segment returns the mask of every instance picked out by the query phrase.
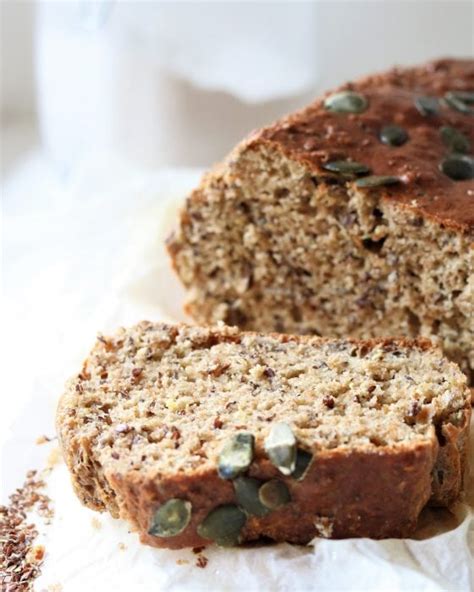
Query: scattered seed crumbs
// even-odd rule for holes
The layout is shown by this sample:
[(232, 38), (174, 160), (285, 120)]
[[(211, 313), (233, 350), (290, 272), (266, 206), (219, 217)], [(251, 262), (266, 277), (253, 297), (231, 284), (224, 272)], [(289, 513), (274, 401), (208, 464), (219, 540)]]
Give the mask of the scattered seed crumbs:
[(207, 566), (208, 562), (208, 558), (203, 555), (199, 555), (196, 560), (196, 566), (200, 568), (204, 568)]
[(205, 546), (201, 546), (197, 547), (194, 547), (192, 550), (194, 554), (198, 554), (202, 552), (205, 548)]
[(123, 542), (119, 542), (118, 545), (119, 550), (124, 551), (128, 548), (127, 547)]
[(197, 547), (192, 548), (192, 551), (195, 555), (199, 555), (196, 559), (195, 565), (200, 568), (204, 568), (207, 566), (209, 559), (203, 555), (202, 554), (206, 547), (204, 546), (199, 546)]
[(185, 565), (189, 564), (189, 560), (185, 559), (177, 559), (176, 562), (177, 565)]
[(25, 483), (9, 497), (10, 501), (9, 505), (0, 507), (0, 585), (2, 592), (28, 592), (33, 590), (33, 583), (40, 573), (45, 551), (43, 545), (33, 545), (38, 533), (36, 526), (27, 522), (27, 513), (34, 508), (47, 524), (51, 522), (53, 515), (50, 498), (40, 491), (45, 487), (44, 481), (37, 475), (37, 471), (29, 471), (26, 476)]
[(51, 469), (55, 466), (61, 461), (62, 457), (62, 455), (59, 447), (54, 447), (50, 452), (47, 459), (47, 469)]
[(95, 530), (99, 530), (102, 528), (102, 524), (100, 520), (98, 518), (94, 517), (92, 517), (91, 522), (92, 526)]
[(41, 435), (36, 439), (36, 443), (37, 445), (41, 445), (52, 441), (57, 439), (57, 436), (49, 437), (45, 435)]
[(36, 563), (41, 562), (44, 558), (45, 553), (45, 549), (44, 545), (35, 545), (30, 551), (28, 554), (27, 559)]

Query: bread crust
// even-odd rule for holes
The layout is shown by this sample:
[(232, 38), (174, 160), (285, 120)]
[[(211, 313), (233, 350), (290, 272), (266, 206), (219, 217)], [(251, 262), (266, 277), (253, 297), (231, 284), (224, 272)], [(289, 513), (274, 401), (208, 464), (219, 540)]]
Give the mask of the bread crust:
[[(408, 536), (415, 528), (419, 514), (430, 498), (431, 488), (431, 473), (436, 457), (437, 443), (434, 438), (432, 443), (410, 449), (386, 450), (375, 453), (343, 452), (323, 453), (314, 460), (305, 478), (301, 483), (282, 476), (267, 459), (257, 459), (252, 465), (249, 476), (263, 480), (277, 478), (285, 482), (292, 494), (292, 502), (262, 518), (250, 516), (242, 532), (242, 541), (250, 541), (266, 537), (274, 541), (306, 544), (319, 535), (329, 538), (369, 537), (376, 539)], [(214, 471), (191, 477), (185, 476), (165, 480), (159, 483), (144, 476), (111, 474), (109, 479), (119, 495), (121, 516), (127, 518), (139, 533), (141, 542), (149, 545), (175, 549), (198, 546), (209, 543), (197, 534), (196, 528), (213, 508), (222, 504), (235, 503), (235, 496), (231, 482), (220, 479)], [(163, 502), (174, 497), (184, 497), (191, 502), (194, 510), (190, 525), (183, 534), (163, 539), (147, 534), (150, 516)]]
[[(474, 127), (472, 115), (459, 112), (441, 104), (440, 113), (435, 116), (422, 115), (415, 107), (416, 98), (425, 95), (441, 98), (449, 91), (471, 91), (474, 87), (474, 59), (440, 59), (420, 66), (409, 68), (394, 68), (384, 73), (368, 76), (356, 82), (346, 83), (334, 91), (328, 92), (307, 107), (253, 134), (235, 149), (229, 160), (242, 151), (251, 150), (263, 144), (278, 150), (287, 157), (299, 162), (320, 179), (329, 178), (322, 165), (330, 160), (349, 159), (369, 166), (373, 174), (399, 176), (404, 182), (382, 189), (382, 199), (455, 231), (472, 235), (474, 231), (474, 180), (454, 181), (440, 172), (439, 163), (446, 155), (446, 147), (440, 139), (439, 129), (443, 126), (450, 126), (460, 131), (474, 144)], [(345, 116), (332, 113), (324, 108), (324, 99), (332, 93), (345, 90), (360, 92), (369, 100), (369, 108), (361, 114)], [(378, 138), (381, 127), (394, 123), (401, 126), (408, 132), (409, 140), (398, 148), (383, 145)]]
[[(292, 502), (262, 518), (250, 516), (242, 532), (242, 542), (265, 537), (278, 541), (306, 544), (317, 535), (332, 538), (361, 537), (381, 538), (409, 536), (415, 528), (419, 514), (426, 504), (446, 506), (456, 500), (462, 487), (470, 414), (469, 397), (459, 419), (447, 418), (437, 431), (431, 426), (431, 437), (425, 441), (382, 446), (369, 450), (339, 448), (319, 450), (302, 481), (283, 476), (270, 462), (261, 448), (257, 448), (248, 476), (263, 480), (277, 478), (285, 482), (291, 492)], [(117, 471), (113, 466), (99, 466), (88, 438), (77, 438), (68, 425), (72, 410), (81, 403), (77, 388), (80, 382), (76, 376), (71, 381), (58, 406), (57, 427), (64, 458), (70, 470), (75, 491), (81, 501), (93, 510), (109, 510), (113, 516), (127, 519), (140, 536), (141, 541), (149, 545), (176, 549), (210, 543), (197, 534), (196, 528), (210, 511), (218, 505), (236, 502), (232, 482), (221, 479), (215, 469), (196, 470), (190, 473), (158, 474), (145, 471)], [(149, 535), (150, 518), (158, 507), (171, 498), (185, 498), (192, 503), (193, 510), (190, 524), (182, 533), (174, 537), (162, 538)], [(351, 339), (347, 341), (369, 349), (381, 345), (386, 348), (415, 347), (427, 352), (434, 348), (428, 340), (392, 339), (372, 339), (367, 341)], [(224, 341), (238, 341), (241, 334), (235, 328), (224, 327), (207, 329), (207, 345)], [(334, 341), (315, 337), (272, 334), (273, 338), (286, 342), (292, 341), (317, 344)], [(170, 329), (174, 337), (187, 327), (180, 325)], [(99, 341), (95, 348), (105, 347)]]

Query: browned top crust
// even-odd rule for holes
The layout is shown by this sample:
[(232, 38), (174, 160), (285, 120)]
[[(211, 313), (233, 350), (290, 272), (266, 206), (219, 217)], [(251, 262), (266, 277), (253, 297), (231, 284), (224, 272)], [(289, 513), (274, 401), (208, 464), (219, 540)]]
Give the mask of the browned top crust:
[[(372, 174), (400, 176), (402, 183), (384, 188), (384, 198), (409, 208), (419, 215), (462, 232), (474, 232), (474, 180), (454, 181), (440, 171), (439, 164), (448, 152), (440, 137), (440, 127), (451, 126), (466, 136), (474, 147), (474, 113), (461, 113), (441, 100), (438, 115), (421, 115), (415, 104), (415, 98), (422, 96), (442, 97), (449, 91), (474, 91), (474, 59), (441, 59), (418, 67), (402, 69), (395, 68), (385, 73), (371, 76), (354, 83), (349, 82), (337, 90), (351, 90), (363, 94), (368, 101), (368, 108), (362, 113), (334, 113), (324, 108), (324, 99), (329, 93), (302, 110), (283, 119), (251, 136), (245, 146), (250, 147), (261, 142), (273, 144), (291, 158), (300, 161), (320, 175), (330, 175), (321, 166), (328, 161), (346, 159), (362, 163), (370, 167)], [(381, 127), (393, 124), (399, 125), (407, 131), (409, 138), (403, 146), (394, 147), (383, 144), (379, 138)]]

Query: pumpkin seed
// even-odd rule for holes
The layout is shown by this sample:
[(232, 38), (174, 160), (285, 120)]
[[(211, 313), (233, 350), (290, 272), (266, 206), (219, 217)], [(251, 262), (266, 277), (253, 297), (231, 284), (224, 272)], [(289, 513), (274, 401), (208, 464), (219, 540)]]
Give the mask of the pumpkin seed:
[(470, 150), (470, 143), (466, 136), (454, 128), (449, 126), (443, 126), (440, 130), (440, 135), (443, 143), (447, 146), (450, 151), (460, 153), (468, 153)]
[(263, 484), (259, 490), (259, 499), (263, 505), (272, 510), (276, 509), (290, 502), (291, 500), (291, 495), (286, 485), (281, 481), (274, 479)]
[(363, 164), (356, 162), (352, 161), (336, 160), (338, 161), (333, 161), (323, 164), (323, 168), (328, 171), (346, 174), (366, 174), (370, 172), (370, 168)]
[(148, 533), (151, 535), (161, 537), (169, 537), (174, 536), (182, 532), (190, 522), (192, 506), (189, 501), (177, 498), (172, 498), (159, 507), (152, 517), (151, 524)]
[(387, 125), (381, 129), (379, 137), (382, 143), (391, 146), (400, 146), (404, 144), (408, 139), (408, 135), (406, 131), (401, 127), (397, 125)]
[(458, 154), (452, 154), (443, 160), (440, 164), (440, 170), (446, 175), (452, 179), (457, 181), (473, 179), (474, 177), (474, 157)]
[(304, 478), (308, 468), (314, 456), (310, 453), (301, 449), (298, 449), (297, 452), (295, 469), (292, 474), (292, 477), (297, 480), (301, 480)]
[(218, 462), (218, 473), (221, 478), (226, 479), (234, 479), (238, 475), (248, 469), (251, 463), (253, 458), (254, 442), (254, 438), (252, 434), (244, 432), (240, 432), (233, 436), (224, 446), (220, 454)]
[(474, 104), (474, 91), (451, 91), (451, 94), (460, 100), (467, 104)]
[(235, 505), (229, 504), (220, 506), (210, 512), (204, 520), (197, 528), (197, 532), (202, 538), (212, 540), (217, 544), (224, 547), (236, 545), (240, 542), (240, 533), (246, 521), (246, 517), (243, 511)]
[(273, 465), (277, 467), (284, 475), (290, 475), (293, 471), (295, 467), (296, 455), (296, 439), (290, 427), (287, 423), (281, 422), (273, 425), (268, 436), (265, 441), (265, 449)]
[(424, 116), (428, 116), (437, 115), (440, 108), (439, 101), (436, 97), (424, 96), (420, 96), (415, 99), (415, 105), (419, 112)]
[(401, 178), (394, 176), (389, 176), (373, 175), (371, 176), (365, 177), (358, 179), (355, 183), (357, 187), (363, 187), (368, 188), (377, 187), (395, 184), (401, 182)]
[(331, 95), (326, 98), (324, 102), (324, 106), (327, 110), (339, 113), (360, 113), (364, 111), (368, 108), (368, 100), (362, 95), (353, 91), (343, 91)]
[(239, 476), (233, 482), (236, 498), (239, 505), (246, 513), (260, 517), (265, 515), (270, 511), (261, 502), (259, 498), (259, 489), (262, 483), (256, 479)]
[(454, 92), (450, 91), (452, 92), (447, 92), (444, 96), (446, 103), (453, 109), (459, 112), (466, 114), (474, 114), (474, 108), (470, 107), (468, 102), (459, 97), (464, 96), (459, 93)]

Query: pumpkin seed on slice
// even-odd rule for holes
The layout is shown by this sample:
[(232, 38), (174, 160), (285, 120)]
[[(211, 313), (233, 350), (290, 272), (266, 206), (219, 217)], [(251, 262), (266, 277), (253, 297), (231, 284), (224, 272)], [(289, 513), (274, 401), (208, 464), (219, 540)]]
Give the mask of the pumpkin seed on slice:
[(235, 505), (229, 504), (220, 506), (210, 512), (204, 520), (197, 528), (197, 532), (202, 538), (212, 540), (217, 544), (224, 547), (233, 546), (240, 542), (240, 533), (246, 521), (246, 517), (243, 511)]
[(473, 179), (474, 177), (474, 158), (470, 156), (458, 154), (452, 154), (440, 162), (440, 170), (446, 175), (452, 179), (458, 181)]
[(403, 145), (408, 139), (408, 133), (402, 127), (392, 124), (394, 125), (388, 125), (383, 127), (380, 132), (379, 137), (382, 143), (394, 147)]
[(439, 101), (436, 97), (424, 96), (420, 96), (415, 99), (415, 105), (419, 112), (424, 116), (428, 116), (437, 115), (439, 111), (440, 107)]
[(265, 441), (265, 449), (271, 462), (275, 466), (285, 475), (290, 475), (293, 471), (295, 467), (296, 455), (296, 439), (290, 427), (287, 423), (281, 422), (273, 425)]
[(173, 498), (161, 505), (153, 515), (148, 532), (151, 535), (161, 537), (169, 537), (177, 535), (183, 531), (190, 522), (192, 506), (189, 501), (177, 498)]
[(263, 505), (272, 510), (276, 509), (290, 502), (291, 500), (291, 495), (285, 483), (276, 479), (273, 479), (263, 484), (259, 490), (259, 499)]
[(371, 176), (365, 177), (358, 179), (355, 183), (356, 187), (361, 187), (370, 188), (396, 184), (401, 182), (401, 178), (394, 176), (373, 175)]
[(241, 432), (234, 435), (230, 440), (226, 442), (219, 456), (218, 463), (218, 473), (221, 478), (226, 479), (233, 479), (238, 475), (248, 469), (253, 459), (254, 441), (254, 437), (251, 433)]
[(341, 173), (346, 174), (366, 174), (370, 172), (370, 168), (363, 164), (357, 162), (345, 160), (337, 160), (328, 162), (322, 165), (324, 169), (333, 172)]
[(262, 483), (256, 479), (240, 476), (233, 481), (236, 498), (239, 505), (246, 513), (260, 517), (264, 516), (270, 511), (261, 502), (259, 498), (259, 489)]
[(291, 475), (294, 479), (298, 480), (302, 480), (305, 476), (306, 473), (313, 458), (313, 455), (310, 453), (301, 449), (298, 449), (297, 452), (295, 469)]
[(440, 135), (442, 140), (444, 144), (450, 151), (460, 153), (469, 153), (470, 149), (470, 143), (466, 136), (454, 128), (449, 126), (443, 126), (440, 130)]
[(458, 93), (450, 91), (445, 94), (444, 98), (446, 102), (452, 109), (465, 114), (474, 114), (474, 110), (469, 104), (469, 103), (462, 99)]
[(324, 106), (327, 110), (339, 113), (360, 113), (364, 111), (368, 108), (368, 100), (362, 95), (353, 91), (343, 91), (341, 92), (335, 93), (327, 97), (324, 102)]

